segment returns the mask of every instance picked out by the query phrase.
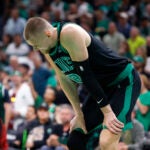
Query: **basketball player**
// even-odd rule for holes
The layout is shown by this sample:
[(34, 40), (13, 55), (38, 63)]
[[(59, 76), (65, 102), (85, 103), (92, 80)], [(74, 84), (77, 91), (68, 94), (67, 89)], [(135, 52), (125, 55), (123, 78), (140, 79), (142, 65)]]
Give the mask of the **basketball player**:
[[(53, 26), (43, 19), (38, 17), (29, 19), (24, 30), (24, 37), (28, 44), (34, 47), (34, 49), (41, 51), (55, 70), (62, 88), (71, 103), (75, 113), (75, 116), (71, 122), (71, 132), (68, 144), (69, 150), (86, 150), (86, 144), (92, 132), (96, 131), (100, 127), (104, 127), (100, 134), (99, 143), (101, 150), (117, 150), (118, 143), (122, 131), (132, 128), (131, 117), (131, 113), (140, 91), (140, 80), (138, 75), (131, 63), (125, 58), (119, 56), (100, 41), (95, 38), (78, 25), (70, 23), (63, 24), (59, 23)], [(77, 84), (83, 84), (89, 92), (89, 94), (81, 109), (80, 107), (80, 102), (77, 91)]]

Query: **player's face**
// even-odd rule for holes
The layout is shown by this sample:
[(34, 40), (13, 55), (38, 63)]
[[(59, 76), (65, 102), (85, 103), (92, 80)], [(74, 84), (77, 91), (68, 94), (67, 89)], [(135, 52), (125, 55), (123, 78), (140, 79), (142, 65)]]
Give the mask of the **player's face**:
[(32, 46), (34, 50), (39, 50), (44, 53), (48, 52), (51, 47), (51, 41), (48, 37), (44, 36), (44, 38), (42, 35), (41, 37), (31, 40), (33, 41), (28, 41), (28, 43)]

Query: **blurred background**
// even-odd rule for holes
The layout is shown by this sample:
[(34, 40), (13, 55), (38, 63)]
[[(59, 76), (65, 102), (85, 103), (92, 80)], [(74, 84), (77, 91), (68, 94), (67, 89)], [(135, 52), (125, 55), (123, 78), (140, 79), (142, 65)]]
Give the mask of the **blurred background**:
[[(141, 92), (134, 110), (132, 114), (133, 129), (123, 133), (118, 147), (119, 150), (150, 150), (150, 71), (150, 0), (65, 0), (7, 0), (3, 1), (1, 0), (0, 3), (0, 149), (5, 150), (9, 149), (12, 150), (38, 149), (45, 150), (68, 150), (66, 145), (69, 134), (69, 121), (73, 118), (74, 113), (70, 105), (59, 84), (54, 71), (39, 51), (35, 51), (23, 40), (23, 30), (28, 18), (38, 16), (42, 17), (52, 24), (56, 22), (71, 22), (76, 23), (83, 27), (86, 31), (92, 33), (98, 40), (102, 40), (106, 45), (114, 50), (120, 55), (126, 57), (131, 61), (141, 76), (142, 86)], [(79, 86), (78, 90), (82, 104), (88, 92), (81, 86)], [(90, 150), (99, 150), (98, 145), (94, 144)]]

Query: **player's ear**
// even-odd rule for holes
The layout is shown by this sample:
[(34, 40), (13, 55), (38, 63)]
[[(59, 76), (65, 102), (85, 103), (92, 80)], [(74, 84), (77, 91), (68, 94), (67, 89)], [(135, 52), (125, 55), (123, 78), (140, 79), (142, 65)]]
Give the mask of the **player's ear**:
[(44, 32), (47, 37), (50, 37), (51, 36), (51, 32), (49, 30), (45, 30)]

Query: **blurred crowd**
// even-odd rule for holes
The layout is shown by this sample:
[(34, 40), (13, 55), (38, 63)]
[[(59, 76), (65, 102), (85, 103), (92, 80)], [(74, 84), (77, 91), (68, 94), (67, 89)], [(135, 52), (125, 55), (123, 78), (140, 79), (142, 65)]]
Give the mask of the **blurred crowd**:
[[(133, 129), (129, 131), (123, 132), (118, 148), (120, 150), (146, 150), (150, 149), (150, 64), (150, 0), (79, 0), (6, 0), (1, 2), (0, 3), (0, 133), (0, 149), (7, 150), (7, 149), (14, 150), (20, 149), (23, 150), (27, 149), (44, 150), (68, 150), (66, 145), (69, 134), (69, 121), (73, 118), (74, 112), (60, 86), (54, 71), (39, 51), (35, 51), (23, 40), (23, 30), (28, 18), (38, 16), (45, 18), (49, 23), (62, 22), (71, 22), (76, 23), (83, 27), (86, 31), (91, 33), (97, 38), (102, 41), (120, 55), (128, 58), (133, 64), (138, 72), (139, 72), (142, 83), (141, 93), (138, 99), (134, 110), (132, 114)], [(78, 90), (82, 104), (86, 96), (87, 92), (82, 86), (79, 86)]]

